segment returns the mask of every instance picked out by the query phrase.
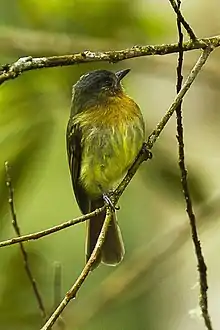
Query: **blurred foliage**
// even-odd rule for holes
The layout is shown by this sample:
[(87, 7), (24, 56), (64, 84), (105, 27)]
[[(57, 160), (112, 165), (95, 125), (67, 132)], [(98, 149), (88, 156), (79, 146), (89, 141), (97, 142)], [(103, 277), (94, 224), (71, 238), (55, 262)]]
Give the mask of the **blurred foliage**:
[[(174, 123), (168, 125), (153, 151), (154, 158), (142, 166), (120, 201), (119, 219), (126, 245), (126, 256), (122, 264), (116, 269), (102, 266), (89, 277), (79, 294), (64, 313), (67, 329), (125, 329), (129, 330), (162, 329), (202, 329), (200, 321), (193, 322), (188, 316), (188, 311), (197, 305), (197, 291), (190, 291), (197, 278), (195, 261), (191, 244), (186, 244), (190, 238), (185, 215), (178, 165)], [(113, 70), (129, 66), (133, 69), (124, 85), (141, 107), (146, 120), (148, 132), (153, 129), (173, 98), (175, 90), (175, 57), (171, 59), (170, 67), (161, 58), (137, 59), (116, 64), (94, 63), (64, 68), (55, 68), (29, 72), (20, 77), (1, 86), (0, 106), (0, 240), (14, 236), (7, 203), (7, 191), (5, 185), (4, 163), (7, 159), (11, 165), (17, 214), (22, 233), (32, 232), (57, 224), (80, 214), (74, 200), (67, 165), (65, 145), (65, 129), (68, 118), (72, 84), (86, 71), (101, 68)], [(1, 45), (0, 64), (13, 62), (20, 56), (30, 55), (35, 56), (71, 53), (87, 49), (119, 49), (137, 44), (157, 43), (177, 40), (174, 16), (168, 2), (140, 0), (60, 0), (38, 1), (22, 0), (18, 1), (2, 1), (0, 5), (0, 37)], [(207, 90), (206, 73), (202, 86), (198, 83), (184, 103), (184, 118), (186, 125), (186, 158), (189, 165), (189, 184), (196, 209), (206, 206), (198, 220), (213, 219), (217, 230), (219, 216), (218, 203), (207, 204), (213, 192), (218, 196), (218, 158), (213, 155), (218, 146), (219, 130), (217, 111), (220, 103), (218, 89), (219, 75), (213, 70), (207, 74), (213, 78), (208, 88), (212, 91), (202, 102), (203, 93)], [(30, 255), (31, 265), (48, 312), (52, 310), (53, 302), (54, 261), (58, 260), (62, 266), (62, 295), (66, 292), (80, 272), (84, 263), (84, 241), (85, 229), (83, 225), (79, 225), (38, 241), (27, 243), (26, 247)], [(0, 278), (0, 324), (5, 330), (38, 329), (43, 322), (26, 275), (18, 246), (1, 249)], [(186, 225), (184, 233), (161, 261), (160, 252), (166, 250), (175, 238), (174, 232), (178, 232), (180, 225)], [(198, 17), (197, 8), (186, 3), (185, 10), (191, 18)], [(204, 102), (209, 105), (209, 125), (207, 125), (207, 113)], [(212, 239), (208, 255), (213, 255), (212, 245), (218, 250)], [(217, 23), (213, 20), (209, 26), (214, 30)], [(151, 248), (151, 242), (157, 242), (157, 248)], [(200, 24), (194, 19), (198, 32)], [(204, 12), (207, 18), (205, 2), (203, 1)], [(214, 262), (210, 256), (209, 267)], [(190, 67), (193, 62), (189, 59), (187, 63)], [(150, 263), (155, 253), (155, 262)], [(213, 64), (216, 70), (218, 61)], [(215, 274), (218, 279), (218, 267)]]

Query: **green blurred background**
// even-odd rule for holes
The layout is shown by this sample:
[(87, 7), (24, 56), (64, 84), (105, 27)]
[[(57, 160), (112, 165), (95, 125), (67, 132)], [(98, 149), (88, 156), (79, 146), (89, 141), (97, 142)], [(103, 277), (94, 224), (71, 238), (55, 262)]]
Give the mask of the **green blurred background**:
[[(75, 300), (70, 303), (63, 314), (67, 329), (88, 330), (124, 330), (205, 329), (199, 313), (198, 302), (199, 289), (196, 262), (182, 195), (178, 168), (175, 123), (174, 117), (167, 126), (153, 150), (154, 158), (142, 166), (121, 199), (118, 216), (126, 246), (125, 260), (116, 268), (101, 266), (89, 276)], [(124, 82), (126, 90), (139, 104), (146, 120), (147, 134), (153, 129), (172, 101), (175, 95), (176, 54), (165, 56), (134, 59), (116, 64), (95, 63), (27, 72), (14, 81), (9, 81), (1, 86), (0, 103), (0, 240), (15, 236), (11, 223), (5, 184), (4, 163), (7, 159), (12, 167), (11, 172), (15, 189), (15, 200), (18, 219), (23, 234), (44, 229), (80, 215), (73, 196), (66, 156), (65, 131), (69, 113), (72, 86), (83, 72), (99, 68), (114, 70), (130, 67), (132, 71)], [(69, 54), (85, 50), (98, 50), (121, 49), (135, 45), (172, 42), (177, 40), (175, 16), (167, 0), (51, 0), (45, 1), (33, 0), (5, 1), (0, 2), (0, 64), (10, 63), (23, 56), (43, 56)], [(219, 249), (220, 215), (220, 172), (219, 131), (220, 78), (219, 59), (220, 53), (217, 48), (186, 97), (183, 105), (184, 109), (186, 158), (189, 171), (189, 181), (199, 225), (199, 231), (208, 268), (209, 282), (209, 306), (215, 329), (220, 327), (219, 309), (220, 283)], [(81, 224), (34, 242), (25, 243), (31, 265), (48, 313), (54, 309), (54, 296), (60, 293), (54, 287), (55, 261), (61, 264), (61, 298), (79, 275), (84, 263), (85, 224)], [(9, 330), (39, 329), (42, 324), (40, 313), (24, 268), (19, 245), (1, 248), (0, 279), (0, 329)], [(182, 7), (185, 15), (199, 37), (218, 35), (220, 30), (219, 10), (220, 3), (214, 0), (185, 0)], [(199, 50), (185, 54), (184, 74), (187, 74), (199, 55)], [(63, 328), (56, 324), (55, 329)]]

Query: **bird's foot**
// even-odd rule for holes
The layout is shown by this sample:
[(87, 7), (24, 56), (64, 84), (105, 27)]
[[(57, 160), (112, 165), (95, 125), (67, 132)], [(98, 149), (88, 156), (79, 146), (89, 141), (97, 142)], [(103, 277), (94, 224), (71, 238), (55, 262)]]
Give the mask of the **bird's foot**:
[(103, 199), (107, 206), (108, 206), (112, 209), (111, 210), (115, 212), (117, 210), (119, 210), (119, 207), (115, 206), (113, 202), (112, 203), (111, 195), (113, 195), (113, 192), (108, 193), (110, 194), (103, 193)]
[(147, 148), (147, 143), (143, 143), (143, 145), (141, 151), (142, 153), (146, 155), (146, 159), (152, 159), (153, 155), (151, 151)]

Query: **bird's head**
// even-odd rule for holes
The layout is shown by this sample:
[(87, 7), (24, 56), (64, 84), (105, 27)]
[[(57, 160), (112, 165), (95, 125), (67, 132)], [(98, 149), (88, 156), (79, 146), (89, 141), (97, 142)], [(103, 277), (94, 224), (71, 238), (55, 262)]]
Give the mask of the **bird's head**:
[(114, 73), (110, 71), (106, 70), (97, 70), (84, 74), (77, 82), (73, 87), (73, 95), (72, 99), (73, 107), (77, 108), (76, 112), (78, 112), (88, 107), (88, 106), (92, 106), (96, 104), (96, 103), (105, 102), (108, 97), (112, 97), (123, 91), (122, 90), (121, 80), (129, 73), (130, 69), (124, 69)]

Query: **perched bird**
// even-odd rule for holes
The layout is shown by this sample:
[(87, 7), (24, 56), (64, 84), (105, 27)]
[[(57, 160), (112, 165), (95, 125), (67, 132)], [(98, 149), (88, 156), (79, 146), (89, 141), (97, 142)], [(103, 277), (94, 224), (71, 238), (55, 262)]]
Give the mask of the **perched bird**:
[[(130, 70), (126, 69), (115, 73), (105, 70), (96, 70), (83, 75), (73, 87), (70, 118), (68, 123), (66, 137), (69, 166), (76, 200), (83, 214), (90, 212), (104, 205), (105, 201), (109, 201), (109, 194), (133, 163), (143, 144), (145, 136), (145, 127), (143, 118), (140, 110), (137, 104), (125, 93), (121, 84), (121, 80), (127, 75)], [(117, 223), (115, 212), (112, 212), (112, 217), (101, 252), (96, 261), (94, 268), (101, 262), (110, 265), (116, 265), (122, 261), (124, 254), (124, 246), (121, 234), (120, 229)], [(88, 221), (87, 227), (86, 262), (91, 255), (95, 246), (105, 218), (105, 211)]]

